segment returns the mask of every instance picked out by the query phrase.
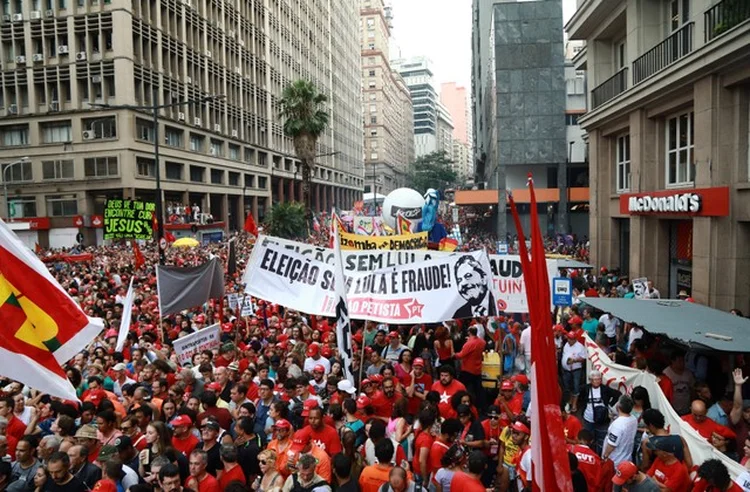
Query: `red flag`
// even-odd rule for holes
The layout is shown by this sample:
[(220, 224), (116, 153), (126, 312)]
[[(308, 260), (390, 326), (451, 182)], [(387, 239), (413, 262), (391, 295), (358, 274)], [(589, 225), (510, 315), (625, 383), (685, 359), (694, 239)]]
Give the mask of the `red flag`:
[(247, 216), (244, 226), (244, 230), (253, 236), (258, 237), (258, 229), (251, 211)]
[(144, 266), (146, 262), (144, 257), (136, 241), (132, 241), (133, 250), (134, 256), (134, 263), (136, 270)]
[(521, 264), (523, 273), (532, 330), (531, 343), (531, 403), (532, 407), (531, 428), (531, 479), (533, 491), (549, 491), (572, 492), (572, 482), (560, 410), (561, 395), (557, 375), (556, 351), (552, 327), (550, 289), (543, 241), (538, 218), (536, 200), (531, 174), (529, 174), (531, 258), (528, 253), (521, 223), (513, 197), (508, 196), (518, 236)]
[(176, 239), (174, 235), (170, 232), (169, 231), (165, 231), (165, 235), (164, 236), (166, 240), (170, 243), (174, 242)]
[(35, 243), (35, 253), (40, 254), (44, 251), (43, 250), (40, 246), (39, 243)]

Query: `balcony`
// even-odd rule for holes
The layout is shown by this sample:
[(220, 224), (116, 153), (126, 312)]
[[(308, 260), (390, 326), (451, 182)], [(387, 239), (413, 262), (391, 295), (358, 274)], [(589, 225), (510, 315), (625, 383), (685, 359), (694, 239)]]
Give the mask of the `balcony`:
[(636, 85), (692, 52), (693, 48), (693, 39), (694, 23), (691, 22), (686, 24), (659, 44), (633, 62), (633, 85)]
[(592, 107), (594, 109), (611, 100), (627, 90), (627, 80), (628, 68), (625, 67), (601, 84), (592, 90), (591, 96), (592, 98)]
[(746, 0), (723, 0), (704, 12), (705, 30), (704, 34), (706, 43), (712, 40), (747, 20), (750, 19), (750, 3)]

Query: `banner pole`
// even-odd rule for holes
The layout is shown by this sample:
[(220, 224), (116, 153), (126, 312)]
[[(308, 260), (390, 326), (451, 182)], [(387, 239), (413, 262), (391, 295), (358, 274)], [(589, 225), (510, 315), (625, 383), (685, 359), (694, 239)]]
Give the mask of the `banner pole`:
[(365, 323), (362, 332), (363, 336), (362, 341), (362, 346), (360, 358), (359, 376), (358, 383), (361, 392), (361, 386), (363, 378), (364, 361), (366, 344), (365, 341), (365, 333), (367, 325), (367, 321), (365, 319)]

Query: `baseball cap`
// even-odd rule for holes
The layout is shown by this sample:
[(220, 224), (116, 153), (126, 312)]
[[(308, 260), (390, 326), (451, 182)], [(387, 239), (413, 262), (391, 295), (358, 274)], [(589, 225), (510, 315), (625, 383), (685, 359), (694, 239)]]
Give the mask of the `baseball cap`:
[(120, 435), (122, 436), (117, 437), (114, 442), (114, 446), (119, 450), (117, 451), (122, 451), (128, 449), (132, 447), (132, 440), (129, 436), (125, 435)]
[(206, 423), (201, 426), (201, 428), (206, 428), (218, 431), (220, 430), (220, 426), (219, 423), (213, 420), (208, 420)]
[(415, 366), (425, 367), (425, 363), (424, 359), (418, 357), (414, 359), (412, 365)]
[(114, 371), (123, 371), (127, 369), (127, 366), (123, 363), (121, 362), (114, 365), (113, 368)]
[(392, 331), (388, 334), (388, 338), (399, 338), (400, 336), (398, 332), (396, 331)]
[(520, 432), (530, 435), (530, 431), (528, 427), (520, 421), (517, 421), (512, 424), (511, 429)]
[(357, 409), (363, 409), (371, 405), (371, 401), (370, 398), (365, 395), (361, 395), (356, 401), (357, 407)]
[(380, 384), (382, 383), (384, 379), (383, 375), (379, 374), (376, 374), (369, 377), (370, 381), (375, 384)]
[(512, 382), (509, 380), (504, 380), (501, 385), (501, 391), (510, 391), (514, 390), (514, 386)]
[(235, 372), (239, 370), (239, 365), (237, 361), (232, 361), (227, 367), (228, 370), (235, 371)]
[(95, 427), (89, 424), (85, 424), (79, 428), (76, 432), (74, 436), (75, 438), (79, 438), (98, 439), (97, 431)]
[(337, 385), (337, 389), (344, 392), (348, 393), (352, 395), (356, 393), (356, 390), (351, 382), (347, 379), (342, 379), (344, 380), (339, 381)]
[(361, 381), (360, 386), (363, 387), (366, 385), (372, 384), (372, 382), (370, 379), (366, 378)]
[(468, 405), (464, 404), (461, 404), (457, 406), (456, 412), (459, 417), (462, 416), (470, 416), (471, 414), (471, 409)]
[(582, 325), (583, 321), (581, 317), (576, 315), (571, 318), (570, 317), (569, 324), (576, 325)]
[(104, 445), (99, 452), (97, 459), (99, 462), (104, 463), (117, 456), (119, 456), (119, 452), (114, 445)]
[(526, 375), (522, 374), (516, 374), (518, 375), (514, 375), (511, 379), (511, 381), (514, 381), (524, 385), (528, 385), (530, 381), (529, 382), (529, 378)]
[(577, 330), (571, 330), (566, 333), (566, 337), (569, 339), (575, 339), (577, 336)]
[(325, 358), (330, 358), (332, 355), (333, 354), (331, 348), (328, 346), (326, 345), (322, 347), (321, 351), (321, 355)]
[(299, 430), (294, 433), (290, 450), (293, 452), (300, 452), (310, 443), (311, 437), (309, 426)]
[(217, 382), (212, 382), (206, 385), (205, 384), (205, 389), (207, 389), (216, 392), (221, 392), (222, 389), (220, 384)]
[(291, 423), (288, 420), (284, 419), (278, 419), (272, 426), (278, 429), (291, 429), (292, 427)]
[(316, 343), (311, 343), (307, 349), (306, 354), (309, 357), (316, 356), (319, 352), (319, 345)]
[(317, 400), (313, 399), (309, 399), (304, 402), (304, 406), (301, 416), (305, 417), (309, 415), (310, 410), (317, 408), (318, 408), (318, 404)]
[(622, 486), (624, 484), (638, 473), (638, 469), (636, 465), (629, 461), (624, 461), (619, 464), (616, 468), (616, 472), (614, 477), (612, 478), (612, 482), (616, 485)]
[(172, 427), (187, 426), (191, 426), (192, 424), (192, 419), (187, 415), (179, 415), (178, 417), (174, 418), (171, 422)]
[(322, 364), (318, 364), (314, 366), (313, 371), (314, 372), (326, 373), (325, 372), (325, 368)]
[(677, 452), (678, 447), (677, 440), (671, 437), (677, 437), (679, 440), (679, 436), (654, 436), (647, 441), (647, 445), (648, 449), (661, 451), (673, 454)]

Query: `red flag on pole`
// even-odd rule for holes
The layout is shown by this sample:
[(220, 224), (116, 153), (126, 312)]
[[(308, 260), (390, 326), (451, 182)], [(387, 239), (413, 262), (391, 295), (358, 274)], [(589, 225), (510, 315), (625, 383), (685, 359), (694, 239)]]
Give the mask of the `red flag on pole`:
[(249, 212), (246, 218), (244, 225), (244, 231), (248, 232), (257, 238), (258, 236), (258, 229), (253, 216), (252, 212)]
[(43, 250), (40, 246), (39, 243), (35, 243), (35, 252), (36, 254), (40, 254), (44, 251)]
[(561, 393), (558, 385), (556, 351), (552, 327), (550, 289), (543, 241), (538, 219), (536, 199), (531, 174), (529, 174), (531, 259), (529, 256), (521, 223), (513, 197), (509, 194), (509, 201), (518, 236), (521, 263), (529, 309), (531, 328), (531, 425), (531, 479), (533, 491), (549, 491), (572, 492), (572, 481), (560, 410)]
[(170, 243), (174, 242), (176, 239), (174, 235), (170, 232), (169, 231), (165, 231), (165, 235), (164, 236), (166, 240)]
[(138, 269), (145, 265), (145, 259), (136, 241), (132, 241), (133, 250), (134, 256), (134, 264), (136, 269)]

